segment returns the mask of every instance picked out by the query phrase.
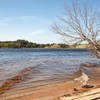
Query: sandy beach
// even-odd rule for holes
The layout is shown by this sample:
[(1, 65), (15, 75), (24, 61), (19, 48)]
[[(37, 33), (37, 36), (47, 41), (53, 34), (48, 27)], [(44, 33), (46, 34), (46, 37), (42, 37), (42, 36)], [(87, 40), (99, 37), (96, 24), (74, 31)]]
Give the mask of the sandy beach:
[[(3, 94), (0, 96), (0, 100), (59, 100), (60, 98), (61, 97), (65, 95), (71, 95), (81, 93), (92, 90), (96, 91), (95, 90), (95, 88), (98, 88), (96, 87), (100, 88), (100, 80), (95, 81), (93, 80), (88, 81), (87, 85), (88, 84), (92, 86), (94, 87), (92, 88), (88, 88), (90, 89), (84, 88), (82, 88), (82, 84), (81, 83), (77, 81), (78, 82), (71, 80), (63, 80), (63, 81), (56, 83), (48, 84), (50, 85), (41, 86), (33, 88), (31, 83), (31, 86), (26, 88), (26, 90), (24, 87), (24, 91), (22, 88), (20, 91), (16, 89), (13, 88), (7, 91)], [(78, 91), (74, 91), (74, 88), (78, 89)], [(60, 99), (63, 100), (68, 100), (66, 99)]]
[(72, 81), (68, 82), (66, 82), (66, 80), (60, 83), (57, 83), (50, 85), (43, 86), (35, 88), (30, 88), (23, 90), (20, 91), (12, 90), (11, 91), (9, 90), (4, 94), (0, 97), (0, 100), (58, 100), (59, 97), (67, 93), (72, 93), (74, 87), (75, 88), (79, 88), (79, 85), (81, 84), (77, 83), (73, 83)]

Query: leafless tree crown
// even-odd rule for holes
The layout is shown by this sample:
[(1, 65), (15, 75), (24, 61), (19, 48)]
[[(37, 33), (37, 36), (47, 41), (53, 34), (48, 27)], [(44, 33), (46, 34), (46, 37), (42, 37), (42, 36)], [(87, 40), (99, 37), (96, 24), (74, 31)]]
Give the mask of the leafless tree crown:
[(58, 34), (62, 35), (64, 38), (66, 42), (66, 43), (71, 44), (79, 44), (84, 42), (89, 44), (93, 50), (97, 58), (100, 58), (100, 49), (99, 45), (100, 41), (98, 44), (98, 42), (100, 38), (100, 17), (98, 11), (97, 11), (92, 8), (91, 10), (88, 6), (84, 5), (81, 6), (79, 3), (73, 3), (71, 7), (66, 6), (65, 9), (65, 15), (63, 17), (59, 17), (60, 22), (58, 23), (54, 23), (52, 27), (53, 30)]

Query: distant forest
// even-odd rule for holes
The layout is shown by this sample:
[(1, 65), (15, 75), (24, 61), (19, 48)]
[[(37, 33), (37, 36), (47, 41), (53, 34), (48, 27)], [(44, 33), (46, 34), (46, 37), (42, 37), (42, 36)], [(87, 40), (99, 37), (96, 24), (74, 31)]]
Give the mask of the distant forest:
[(56, 43), (48, 44), (39, 44), (31, 42), (24, 40), (18, 40), (14, 41), (0, 41), (0, 48), (69, 48), (69, 46), (65, 44), (54, 44)]

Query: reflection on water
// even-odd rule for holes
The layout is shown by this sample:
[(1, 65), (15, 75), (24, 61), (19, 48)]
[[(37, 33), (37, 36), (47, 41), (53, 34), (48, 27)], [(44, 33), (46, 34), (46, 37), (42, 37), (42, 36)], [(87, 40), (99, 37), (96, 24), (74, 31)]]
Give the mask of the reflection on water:
[[(11, 79), (17, 75), (19, 74), (20, 71), (21, 75), (27, 73), (27, 69), (25, 73), (25, 70), (23, 69), (31, 68), (31, 70), (30, 72), (28, 71), (28, 74), (27, 74), (22, 82), (17, 84), (18, 85), (14, 85), (13, 88), (18, 89), (23, 89), (33, 86), (31, 87), (36, 87), (42, 85), (48, 84), (61, 81), (61, 80), (66, 79), (70, 79), (74, 77), (75, 76), (74, 73), (78, 71), (81, 63), (91, 63), (89, 62), (95, 63), (99, 63), (99, 60), (98, 60), (90, 55), (90, 54), (87, 50), (81, 49), (82, 50), (78, 49), (0, 49), (0, 86), (5, 83), (6, 80)], [(91, 73), (93, 76), (94, 69), (86, 69), (82, 68), (83, 72), (84, 71), (91, 76)], [(15, 83), (17, 83), (16, 81)], [(28, 87), (25, 87), (26, 86)]]

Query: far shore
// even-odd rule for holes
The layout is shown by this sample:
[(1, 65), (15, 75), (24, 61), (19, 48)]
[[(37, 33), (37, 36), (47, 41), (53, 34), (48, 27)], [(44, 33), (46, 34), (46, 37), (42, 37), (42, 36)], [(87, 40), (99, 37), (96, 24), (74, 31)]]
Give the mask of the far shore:
[(84, 44), (72, 45), (64, 43), (43, 43), (45, 44), (41, 43), (35, 43), (25, 40), (21, 40), (19, 39), (15, 41), (0, 41), (0, 48), (89, 48), (91, 47), (87, 44)]

